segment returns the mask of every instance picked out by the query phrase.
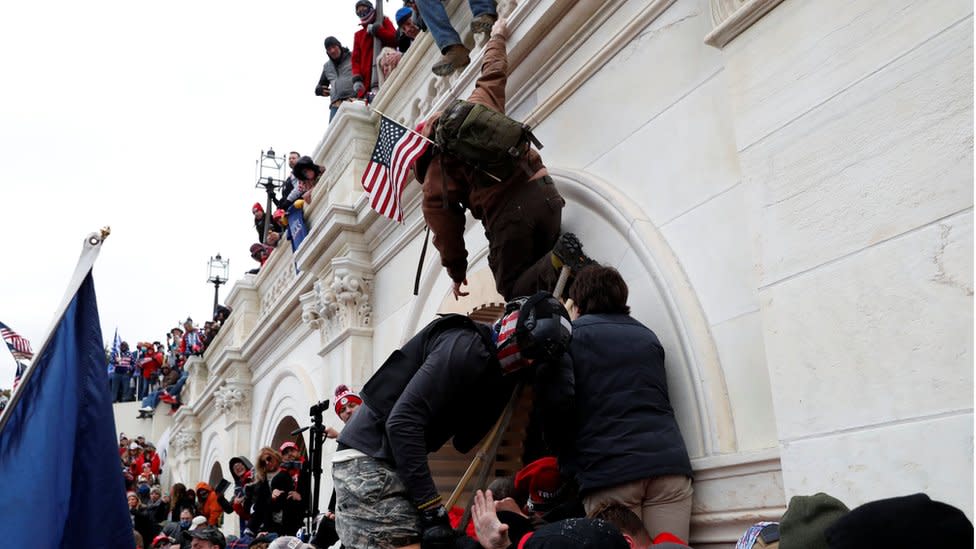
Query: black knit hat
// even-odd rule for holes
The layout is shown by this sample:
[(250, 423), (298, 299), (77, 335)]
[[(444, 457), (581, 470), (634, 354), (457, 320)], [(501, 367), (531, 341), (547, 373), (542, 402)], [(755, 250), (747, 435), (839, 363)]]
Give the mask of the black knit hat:
[(961, 510), (945, 503), (931, 500), (924, 492), (912, 495), (880, 500), (868, 503), (854, 509), (826, 529), (825, 535), (830, 549), (847, 549), (869, 547), (899, 548), (904, 547), (937, 547), (941, 549), (970, 548), (974, 546), (974, 530), (972, 524)]
[(324, 46), (326, 49), (332, 46), (336, 46), (340, 47), (342, 46), (340, 42), (337, 38), (333, 36), (328, 36), (324, 41)]
[(600, 519), (575, 518), (556, 522), (540, 527), (519, 545), (525, 549), (578, 549), (590, 548), (613, 549), (628, 549), (628, 544), (623, 536), (617, 528), (609, 523)]

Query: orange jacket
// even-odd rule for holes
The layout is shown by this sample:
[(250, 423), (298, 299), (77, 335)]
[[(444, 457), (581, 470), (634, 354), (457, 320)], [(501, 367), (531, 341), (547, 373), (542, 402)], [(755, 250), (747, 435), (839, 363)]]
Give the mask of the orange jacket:
[(209, 484), (205, 482), (199, 482), (196, 486), (197, 491), (204, 489), (208, 490), (209, 494), (206, 501), (198, 503), (200, 507), (200, 514), (206, 517), (208, 524), (214, 526), (218, 525), (220, 518), (223, 513), (223, 509), (219, 503), (217, 494)]

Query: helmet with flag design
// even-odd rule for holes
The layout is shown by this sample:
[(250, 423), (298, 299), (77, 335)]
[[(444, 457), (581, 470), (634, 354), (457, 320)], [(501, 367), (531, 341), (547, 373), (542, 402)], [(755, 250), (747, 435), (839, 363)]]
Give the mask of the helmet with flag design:
[(546, 361), (558, 359), (567, 350), (572, 337), (572, 326), (568, 312), (562, 304), (548, 292), (540, 292), (532, 296), (517, 298), (507, 303), (503, 317), (495, 326), (497, 337), (497, 356), (504, 373), (511, 373), (531, 365), (538, 361)]

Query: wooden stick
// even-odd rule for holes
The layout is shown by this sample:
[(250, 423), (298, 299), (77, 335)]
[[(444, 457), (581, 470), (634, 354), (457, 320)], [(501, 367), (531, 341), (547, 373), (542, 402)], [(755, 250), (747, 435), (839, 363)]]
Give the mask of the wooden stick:
[(571, 271), (569, 267), (565, 265), (562, 266), (553, 294), (556, 299), (560, 299), (563, 292), (568, 281), (569, 276)]
[[(474, 489), (483, 490), (486, 486), (488, 475), (492, 470), (497, 457), (497, 451), (503, 437), (499, 436), (494, 443), (491, 449), (491, 457), (490, 461), (486, 462), (479, 475)], [(503, 432), (507, 430), (523, 389), (523, 385), (519, 384), (516, 388), (511, 401), (503, 416), (504, 425)], [(471, 517), (471, 506), (469, 502), (466, 508), (458, 527), (457, 530), (463, 534)]]

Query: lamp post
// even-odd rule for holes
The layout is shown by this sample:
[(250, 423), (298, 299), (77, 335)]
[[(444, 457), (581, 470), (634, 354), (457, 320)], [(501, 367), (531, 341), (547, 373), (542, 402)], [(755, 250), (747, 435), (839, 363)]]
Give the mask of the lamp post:
[(220, 285), (226, 283), (229, 279), (229, 259), (223, 259), (219, 253), (215, 257), (211, 257), (208, 263), (208, 278), (207, 282), (214, 284), (215, 288), (214, 299), (213, 303), (212, 316), (215, 316), (218, 303), (218, 294)]
[(281, 186), (284, 182), (283, 174), (286, 160), (285, 156), (278, 157), (273, 149), (271, 147), (266, 151), (261, 151), (259, 158), (256, 162), (256, 188), (264, 188), (267, 194), (267, 206), (265, 210), (265, 216), (264, 229), (261, 242), (265, 243), (268, 232), (270, 228), (271, 218), (271, 209), (274, 197), (275, 189)]

